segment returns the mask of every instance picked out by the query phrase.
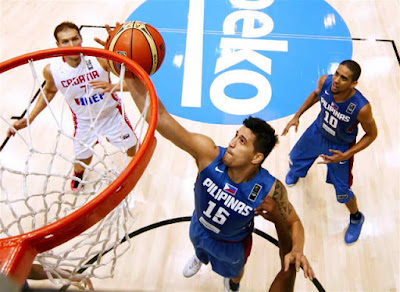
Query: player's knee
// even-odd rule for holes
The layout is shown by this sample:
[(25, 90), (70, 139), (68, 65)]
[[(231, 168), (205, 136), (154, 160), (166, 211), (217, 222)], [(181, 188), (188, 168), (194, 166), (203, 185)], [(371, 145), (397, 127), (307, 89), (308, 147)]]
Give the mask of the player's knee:
[(341, 191), (336, 191), (336, 197), (338, 202), (341, 203), (345, 204), (349, 202), (350, 200), (354, 198), (354, 195), (350, 188), (349, 190)]

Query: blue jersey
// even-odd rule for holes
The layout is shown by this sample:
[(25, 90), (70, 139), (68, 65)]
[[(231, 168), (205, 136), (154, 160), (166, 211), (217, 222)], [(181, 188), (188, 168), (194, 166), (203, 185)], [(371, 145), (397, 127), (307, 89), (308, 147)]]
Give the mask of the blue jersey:
[(358, 123), (357, 116), (361, 108), (369, 102), (358, 90), (349, 99), (344, 102), (336, 103), (331, 92), (332, 75), (329, 75), (325, 81), (318, 97), (321, 104), (321, 111), (316, 120), (318, 126), (322, 135), (333, 142), (340, 144), (351, 144), (356, 138), (358, 131)]
[(226, 148), (219, 147), (219, 154), (213, 162), (200, 172), (195, 184), (195, 215), (197, 219), (212, 237), (219, 240), (232, 241), (239, 241), (243, 239), (253, 230), (254, 222), (254, 209), (259, 206), (272, 187), (275, 179), (267, 170), (261, 168), (254, 178), (247, 182), (236, 184), (229, 178), (226, 166), (222, 163), (222, 158), (225, 153)]

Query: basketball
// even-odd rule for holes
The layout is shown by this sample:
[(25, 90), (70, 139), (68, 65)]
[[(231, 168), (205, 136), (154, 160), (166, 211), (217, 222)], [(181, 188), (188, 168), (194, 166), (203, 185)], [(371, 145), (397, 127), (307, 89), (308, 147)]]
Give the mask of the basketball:
[[(154, 74), (160, 67), (164, 59), (165, 53), (165, 43), (160, 33), (152, 26), (143, 22), (137, 21), (130, 21), (117, 26), (110, 34), (106, 44), (106, 49), (123, 55), (135, 61), (150, 75)], [(108, 60), (109, 63), (114, 74), (119, 75), (121, 64)]]

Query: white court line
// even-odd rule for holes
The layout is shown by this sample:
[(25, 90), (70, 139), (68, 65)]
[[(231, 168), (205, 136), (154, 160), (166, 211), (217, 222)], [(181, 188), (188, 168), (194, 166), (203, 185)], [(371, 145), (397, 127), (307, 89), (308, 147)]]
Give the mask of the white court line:
[(184, 60), (184, 68), (183, 81), (181, 105), (183, 107), (201, 107), (201, 99), (202, 93), (201, 89), (202, 85), (202, 71), (203, 49), (204, 14), (204, 0), (190, 0), (188, 18), (188, 25), (186, 43), (186, 48)]

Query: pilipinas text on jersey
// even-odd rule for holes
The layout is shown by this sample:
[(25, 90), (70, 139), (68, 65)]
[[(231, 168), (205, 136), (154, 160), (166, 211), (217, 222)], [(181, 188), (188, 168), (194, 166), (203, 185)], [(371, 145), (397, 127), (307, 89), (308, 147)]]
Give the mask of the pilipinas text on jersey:
[(325, 81), (318, 97), (321, 105), (321, 111), (317, 119), (320, 131), (326, 138), (336, 143), (343, 144), (351, 143), (356, 138), (358, 130), (357, 126), (358, 124), (357, 116), (361, 108), (368, 102), (362, 94), (358, 90), (346, 101), (338, 103), (335, 100), (331, 91), (332, 79), (332, 75), (329, 75)]
[(252, 230), (253, 226), (254, 210), (262, 201), (268, 193), (274, 182), (275, 178), (269, 174), (267, 170), (261, 168), (254, 178), (247, 182), (237, 184), (230, 180), (226, 167), (221, 160), (227, 148), (220, 147), (220, 152), (216, 159), (208, 166), (200, 172), (195, 185), (195, 213), (197, 218), (204, 228), (211, 232), (211, 236), (217, 239), (232, 241), (240, 240), (247, 236)]

